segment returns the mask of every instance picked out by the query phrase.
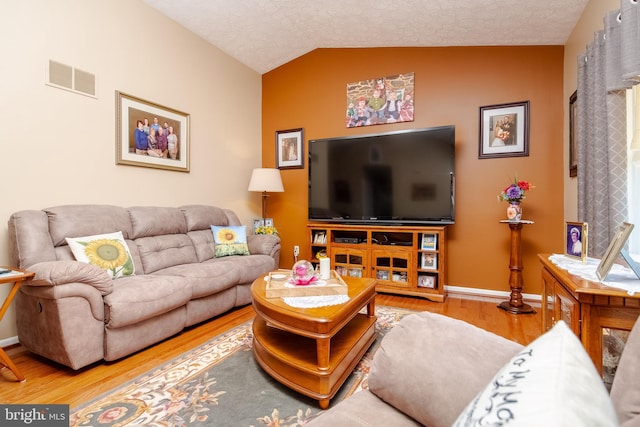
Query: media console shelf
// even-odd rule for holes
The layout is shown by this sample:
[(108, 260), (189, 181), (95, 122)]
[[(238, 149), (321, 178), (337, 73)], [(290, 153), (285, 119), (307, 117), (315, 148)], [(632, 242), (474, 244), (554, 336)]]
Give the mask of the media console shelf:
[(381, 292), (422, 297), (437, 302), (443, 302), (445, 298), (444, 288), (447, 282), (446, 265), (446, 226), (382, 226), (308, 223), (311, 262), (317, 265), (320, 257), (328, 257), (331, 261), (331, 268), (341, 275), (349, 277), (364, 277), (377, 279), (376, 291)]

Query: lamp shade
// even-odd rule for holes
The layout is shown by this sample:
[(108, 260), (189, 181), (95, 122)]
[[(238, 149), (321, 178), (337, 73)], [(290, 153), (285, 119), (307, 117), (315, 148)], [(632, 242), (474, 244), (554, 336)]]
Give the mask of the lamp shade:
[(284, 192), (283, 186), (279, 169), (269, 168), (257, 168), (253, 170), (249, 184), (248, 191), (263, 192)]

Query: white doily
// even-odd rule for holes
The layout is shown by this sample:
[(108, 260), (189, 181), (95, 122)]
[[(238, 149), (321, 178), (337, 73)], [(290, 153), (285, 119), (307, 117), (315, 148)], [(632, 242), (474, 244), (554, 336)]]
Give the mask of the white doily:
[(315, 296), (293, 297), (283, 297), (283, 301), (288, 305), (297, 308), (314, 308), (342, 304), (350, 300), (349, 299), (348, 295), (326, 295), (324, 296)]
[(617, 264), (613, 265), (605, 281), (600, 281), (595, 272), (601, 260), (588, 257), (586, 263), (583, 264), (581, 260), (572, 258), (561, 254), (552, 254), (548, 259), (554, 264), (560, 268), (568, 271), (569, 273), (590, 281), (597, 282), (610, 287), (614, 287), (625, 291), (632, 296), (637, 292), (640, 292), (640, 280), (630, 268)]

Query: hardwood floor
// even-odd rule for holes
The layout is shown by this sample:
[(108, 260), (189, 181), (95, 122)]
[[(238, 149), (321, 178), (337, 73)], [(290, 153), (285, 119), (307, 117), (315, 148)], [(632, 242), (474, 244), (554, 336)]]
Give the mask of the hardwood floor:
[[(73, 408), (102, 394), (205, 342), (229, 329), (253, 318), (255, 314), (250, 305), (232, 311), (217, 318), (186, 330), (174, 337), (145, 350), (115, 362), (100, 362), (77, 371), (36, 356), (19, 345), (4, 349), (28, 380), (22, 383), (16, 382), (12, 372), (5, 368), (0, 371), (0, 403), (49, 404), (68, 404)], [(451, 296), (442, 303), (431, 302), (423, 299), (383, 294), (378, 294), (375, 304), (404, 308), (419, 311), (431, 311), (467, 321), (472, 324), (526, 345), (541, 334), (541, 313), (536, 307), (537, 314), (513, 315), (495, 307), (499, 301), (469, 299)]]

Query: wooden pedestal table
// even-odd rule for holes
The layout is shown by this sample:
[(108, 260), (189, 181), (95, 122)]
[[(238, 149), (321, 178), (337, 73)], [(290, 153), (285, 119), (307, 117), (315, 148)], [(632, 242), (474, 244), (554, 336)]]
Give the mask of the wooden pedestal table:
[(523, 271), (521, 252), (521, 231), (524, 224), (533, 224), (533, 221), (523, 220), (517, 221), (503, 220), (499, 222), (508, 224), (511, 231), (510, 262), (509, 267), (510, 271), (509, 280), (509, 284), (511, 292), (509, 301), (505, 301), (497, 306), (513, 314), (522, 314), (535, 313), (535, 311), (530, 305), (523, 303), (522, 292), (523, 286), (522, 269)]
[[(10, 269), (11, 272), (0, 274), (0, 284), (12, 284), (12, 288), (10, 289), (9, 293), (0, 309), (0, 322), (1, 322), (9, 306), (19, 289), (22, 282), (31, 278), (35, 275), (34, 273), (2, 266), (2, 270)], [(18, 381), (22, 382), (26, 380), (23, 374), (22, 374), (1, 347), (0, 349), (0, 365), (9, 369), (15, 376)]]
[[(266, 298), (266, 280), (259, 278), (252, 285), (253, 306), (257, 315), (253, 323), (253, 350), (256, 361), (269, 375), (289, 388), (319, 401), (319, 406), (325, 410), (336, 393), (376, 338), (375, 323), (375, 279), (344, 277), (348, 290), (349, 300), (343, 304), (314, 308), (295, 308), (288, 305), (280, 298)], [(366, 314), (359, 312), (366, 306)]]

